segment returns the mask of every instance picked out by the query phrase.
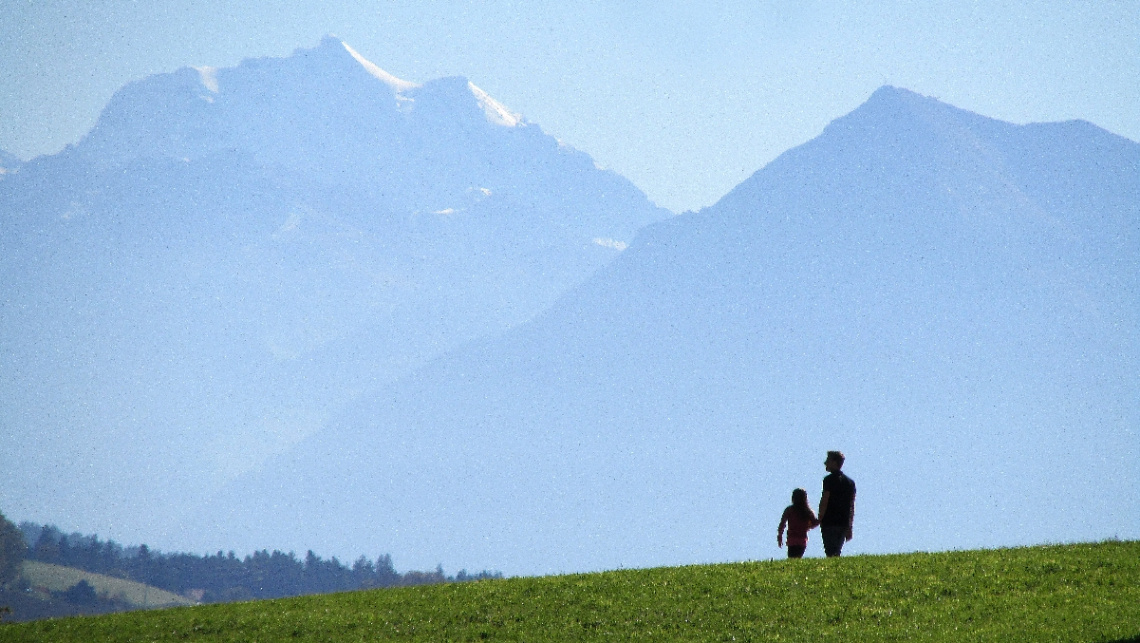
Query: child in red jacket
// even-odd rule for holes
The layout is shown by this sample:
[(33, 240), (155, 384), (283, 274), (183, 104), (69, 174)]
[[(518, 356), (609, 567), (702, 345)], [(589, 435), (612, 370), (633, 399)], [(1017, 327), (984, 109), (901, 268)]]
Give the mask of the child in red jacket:
[(786, 525), (788, 529), (787, 543), (788, 547), (788, 558), (802, 558), (808, 542), (807, 532), (819, 525), (819, 521), (808, 503), (806, 490), (797, 487), (792, 494), (792, 503), (784, 510), (778, 530), (777, 542), (779, 547), (783, 547), (783, 538)]

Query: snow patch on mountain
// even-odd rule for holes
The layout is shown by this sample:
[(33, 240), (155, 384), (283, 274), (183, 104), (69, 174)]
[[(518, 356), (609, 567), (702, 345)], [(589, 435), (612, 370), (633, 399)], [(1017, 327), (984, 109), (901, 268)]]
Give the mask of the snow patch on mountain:
[(623, 251), (627, 249), (629, 245), (627, 242), (620, 241), (610, 238), (603, 238), (600, 237), (592, 239), (594, 244), (602, 247), (609, 248), (620, 251)]
[(410, 89), (418, 88), (420, 85), (397, 77), (382, 69), (364, 57), (346, 43), (342, 41), (340, 43), (347, 52), (371, 75), (384, 83), (390, 87), (398, 94)]
[(494, 124), (509, 127), (517, 127), (522, 121), (521, 115), (512, 112), (503, 105), (494, 99), (483, 90), (472, 83), (468, 81), (468, 87), (485, 113), (488, 121)]
[(219, 93), (219, 87), (217, 77), (217, 68), (208, 66), (200, 66), (193, 68), (198, 71), (200, 80), (202, 84), (207, 90), (213, 94)]

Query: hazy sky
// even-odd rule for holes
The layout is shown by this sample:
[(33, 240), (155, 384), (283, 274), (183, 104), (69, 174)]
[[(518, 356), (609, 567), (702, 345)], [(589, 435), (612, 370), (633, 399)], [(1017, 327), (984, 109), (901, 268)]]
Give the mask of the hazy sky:
[(463, 75), (550, 133), (634, 181), (658, 204), (679, 211), (708, 205), (780, 153), (817, 135), (828, 122), (855, 108), (883, 83), (901, 86), (986, 115), (1020, 123), (1081, 118), (1134, 140), (1140, 140), (1140, 2), (1099, 0), (1055, 2), (860, 2), (800, 0), (796, 2), (562, 1), (557, 3), (424, 1), (223, 2), (219, 0), (74, 1), (0, 0), (0, 148), (25, 159), (55, 151), (81, 138), (114, 92), (128, 81), (190, 65), (232, 66), (247, 57), (284, 56), (334, 33), (388, 72), (417, 83), (447, 75)]

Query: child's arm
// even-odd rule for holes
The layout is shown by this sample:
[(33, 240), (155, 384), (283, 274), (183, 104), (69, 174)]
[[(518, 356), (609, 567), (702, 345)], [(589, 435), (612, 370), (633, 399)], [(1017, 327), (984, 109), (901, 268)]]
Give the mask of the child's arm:
[(786, 509), (782, 515), (780, 523), (778, 528), (778, 532), (777, 539), (778, 547), (783, 548), (783, 536), (786, 526), (788, 522), (788, 513)]

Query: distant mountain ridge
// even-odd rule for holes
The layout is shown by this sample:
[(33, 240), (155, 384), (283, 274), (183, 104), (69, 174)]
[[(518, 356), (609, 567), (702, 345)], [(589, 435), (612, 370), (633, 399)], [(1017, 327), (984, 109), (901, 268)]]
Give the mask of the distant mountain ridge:
[[(418, 85), (393, 77), (366, 60), (342, 41), (327, 36), (315, 50), (300, 50), (288, 59), (250, 59), (233, 69), (189, 68), (131, 83), (113, 97), (94, 129), (77, 147), (95, 163), (124, 163), (131, 159), (152, 157), (191, 160), (221, 152), (249, 153), (260, 164), (359, 188), (362, 181), (393, 207), (445, 207), (448, 199), (469, 199), (472, 185), (499, 187), (505, 182), (525, 181), (527, 176), (496, 165), (497, 155), (522, 147), (550, 147), (553, 141), (464, 78), (445, 78)], [(566, 151), (564, 163), (591, 164), (585, 154)], [(488, 131), (490, 125), (520, 130), (514, 137)], [(537, 156), (529, 164), (540, 166)]]
[(196, 520), (232, 541), (247, 535), (276, 543), (317, 542), (334, 552), (380, 539), (399, 557), (445, 553), (448, 567), (494, 564), (508, 573), (530, 574), (780, 556), (769, 536), (793, 487), (808, 487), (815, 505), (825, 450), (843, 449), (860, 491), (852, 553), (963, 548), (1140, 535), (1140, 485), (1130, 477), (1140, 408), (1140, 145), (1080, 121), (1016, 126), (969, 113), (905, 90), (885, 86), (817, 138), (784, 154), (709, 208), (650, 226), (613, 262), (528, 324), (466, 347), (363, 399), (321, 432), (237, 483)]
[(233, 68), (187, 68), (130, 83), (113, 97), (90, 134), (58, 154), (34, 159), (0, 179), (0, 278), (6, 284), (0, 314), (0, 421), (10, 444), (0, 451), (0, 504), (14, 514), (41, 520), (65, 517), (87, 529), (164, 546), (159, 534), (196, 498), (323, 425), (340, 405), (465, 342), (522, 323), (616, 256), (641, 226), (668, 216), (625, 178), (597, 168), (589, 156), (562, 144), (461, 77), (415, 85), (388, 74), (334, 37), (285, 58), (248, 60)]

